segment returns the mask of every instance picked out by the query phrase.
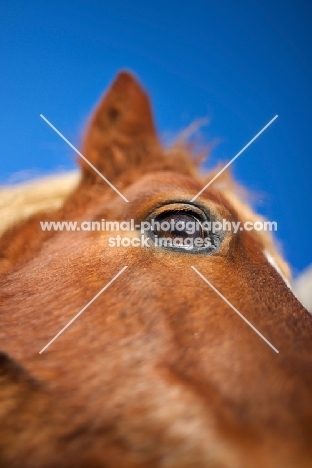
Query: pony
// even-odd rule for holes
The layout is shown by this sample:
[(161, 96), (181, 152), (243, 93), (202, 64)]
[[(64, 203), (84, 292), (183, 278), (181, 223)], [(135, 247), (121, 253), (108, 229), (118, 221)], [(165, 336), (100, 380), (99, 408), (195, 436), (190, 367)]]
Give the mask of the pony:
[[(262, 220), (245, 201), (238, 185), (225, 173), (216, 178), (218, 170), (203, 175), (187, 143), (179, 141), (168, 149), (163, 148), (156, 131), (148, 95), (131, 72), (120, 72), (93, 113), (86, 130), (79, 159), (80, 173), (60, 182), (47, 180), (19, 192), (24, 199), (2, 192), (15, 215), (7, 213), (0, 242), (1, 329), (0, 376), (0, 465), (7, 468), (136, 468), (150, 467), (173, 468), (307, 468), (312, 466), (312, 317), (294, 296), (288, 284), (289, 269), (268, 232), (242, 229), (234, 232), (223, 227), (223, 221), (239, 223)], [(110, 245), (112, 231), (95, 229), (55, 230), (42, 229), (43, 223), (101, 223), (115, 223), (114, 240), (128, 238), (128, 247), (114, 242)], [(155, 243), (156, 238), (166, 240), (177, 237), (181, 240), (202, 238), (200, 247)], [(167, 222), (171, 228), (158, 227), (141, 230), (142, 223)], [(218, 231), (202, 226), (209, 221), (222, 224)], [(195, 232), (185, 229), (189, 221), (196, 225)], [(197, 196), (203, 187), (213, 179), (213, 183)], [(136, 245), (131, 241), (142, 238), (144, 243)], [(128, 226), (133, 219), (134, 230)]]

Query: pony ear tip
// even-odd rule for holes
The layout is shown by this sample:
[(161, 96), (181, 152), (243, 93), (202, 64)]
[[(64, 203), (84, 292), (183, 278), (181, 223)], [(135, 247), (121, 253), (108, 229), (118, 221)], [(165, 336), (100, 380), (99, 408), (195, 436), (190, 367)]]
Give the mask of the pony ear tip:
[(133, 85), (137, 86), (139, 85), (138, 80), (134, 74), (134, 73), (128, 70), (122, 70), (118, 72), (116, 77), (113, 82), (113, 86), (115, 85), (120, 86), (118, 85), (125, 86), (129, 86)]
[(117, 74), (116, 79), (125, 80), (135, 80), (133, 72), (127, 69), (121, 69)]

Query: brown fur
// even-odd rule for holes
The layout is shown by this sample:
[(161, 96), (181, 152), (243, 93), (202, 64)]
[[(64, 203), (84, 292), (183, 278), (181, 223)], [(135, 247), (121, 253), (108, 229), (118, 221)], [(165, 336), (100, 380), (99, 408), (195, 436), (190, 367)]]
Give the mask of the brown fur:
[[(203, 186), (204, 180), (184, 148), (165, 152), (157, 139), (148, 98), (135, 79), (128, 73), (121, 72), (93, 115), (86, 134), (82, 153), (129, 199), (127, 204), (83, 161), (81, 182), (57, 210), (44, 214), (37, 214), (6, 231), (0, 243), (2, 271), (1, 289), (0, 420), (0, 465), (8, 468), (133, 467), (308, 468), (312, 463), (312, 406), (312, 319), (262, 253), (266, 247), (287, 270), (268, 236), (245, 231), (226, 235), (218, 252), (212, 255), (180, 253), (156, 248), (108, 248), (106, 232), (41, 232), (38, 220), (130, 220), (143, 221), (159, 203), (191, 199)], [(199, 201), (219, 219), (242, 220), (255, 215), (235, 196), (232, 188), (223, 189), (219, 180), (199, 196)], [(193, 264), (281, 351), (277, 355), (191, 270)], [(128, 268), (42, 355), (39, 351), (125, 264)]]

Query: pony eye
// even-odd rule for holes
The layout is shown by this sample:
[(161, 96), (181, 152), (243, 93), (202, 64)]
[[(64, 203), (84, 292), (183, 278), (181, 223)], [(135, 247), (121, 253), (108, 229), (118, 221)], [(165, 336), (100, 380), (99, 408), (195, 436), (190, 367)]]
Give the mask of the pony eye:
[(155, 223), (154, 234), (160, 238), (165, 238), (175, 240), (180, 239), (183, 241), (188, 238), (189, 239), (194, 239), (198, 238), (203, 239), (205, 238), (205, 230), (201, 227), (200, 220), (191, 214), (182, 212), (170, 212), (159, 215), (155, 219)]
[(191, 253), (206, 252), (211, 252), (216, 250), (220, 243), (220, 239), (212, 234), (205, 225), (205, 221), (208, 221), (206, 213), (197, 207), (187, 204), (173, 204), (169, 207), (161, 208), (160, 213), (155, 212), (149, 217), (150, 229), (148, 233), (154, 243), (155, 247), (182, 251)]

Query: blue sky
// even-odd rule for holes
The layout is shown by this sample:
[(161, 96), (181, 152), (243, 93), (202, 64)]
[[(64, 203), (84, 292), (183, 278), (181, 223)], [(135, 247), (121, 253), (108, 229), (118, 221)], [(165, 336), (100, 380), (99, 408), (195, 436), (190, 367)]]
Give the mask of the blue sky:
[(180, 131), (195, 119), (206, 116), (211, 119), (210, 125), (201, 131), (206, 142), (216, 138), (220, 140), (208, 163), (208, 168), (219, 162), (228, 162), (276, 113), (280, 117), (234, 162), (232, 170), (236, 179), (258, 195), (257, 210), (278, 223), (277, 236), (296, 275), (312, 261), (311, 232), (312, 226), (311, 213), (312, 191), (311, 185), (312, 153), (311, 127), (312, 67), (311, 60), (312, 38), (312, 4), (306, 1), (232, 1), (228, 0), (183, 2), (158, 0), (129, 2), (120, 0), (111, 2), (99, 1), (4, 1), (1, 6), (0, 81), (1, 109), (0, 182), (16, 181), (30, 174), (43, 174), (75, 167), (73, 151), (38, 117), (41, 112), (74, 144), (79, 145), (82, 131), (89, 113), (118, 70), (127, 68), (135, 72), (151, 95), (157, 126), (162, 137)]

